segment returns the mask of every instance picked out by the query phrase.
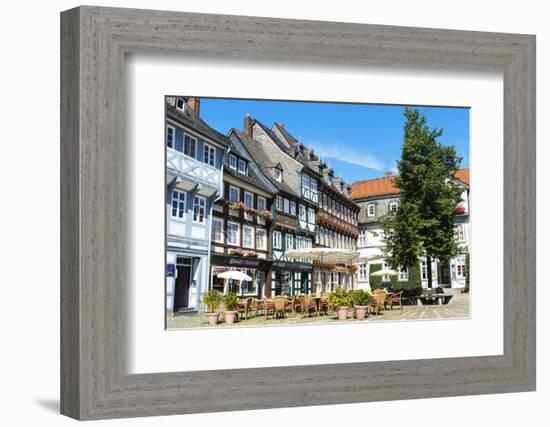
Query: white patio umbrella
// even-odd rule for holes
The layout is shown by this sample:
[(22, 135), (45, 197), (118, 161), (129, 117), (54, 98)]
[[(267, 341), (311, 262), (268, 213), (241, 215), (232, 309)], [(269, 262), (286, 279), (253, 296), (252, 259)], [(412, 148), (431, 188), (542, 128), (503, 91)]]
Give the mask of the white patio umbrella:
[(358, 259), (360, 257), (360, 253), (349, 249), (327, 248), (304, 248), (302, 249), (298, 249), (285, 251), (285, 256), (292, 258), (296, 258), (304, 260), (318, 261), (321, 263), (352, 264), (354, 260)]
[(369, 274), (376, 276), (382, 276), (396, 275), (400, 274), (396, 271), (391, 269), (385, 268), (382, 269), (377, 271)]
[(252, 281), (252, 278), (248, 275), (240, 271), (236, 270), (229, 270), (222, 273), (218, 274), (218, 277), (224, 279), (224, 295), (228, 295), (228, 282), (230, 279), (239, 281), (239, 292), (241, 289), (241, 285), (243, 281)]

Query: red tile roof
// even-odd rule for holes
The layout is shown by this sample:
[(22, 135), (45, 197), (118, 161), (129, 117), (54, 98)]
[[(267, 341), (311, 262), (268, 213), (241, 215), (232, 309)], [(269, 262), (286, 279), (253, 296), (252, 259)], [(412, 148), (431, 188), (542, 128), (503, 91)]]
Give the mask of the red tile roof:
[[(393, 183), (395, 176), (386, 176), (384, 177), (361, 181), (358, 181), (352, 184), (352, 191), (351, 196), (352, 200), (356, 200), (366, 198), (380, 196), (399, 194), (400, 190)], [(460, 181), (468, 185), (469, 185), (469, 168), (465, 168), (457, 171), (455, 177)]]

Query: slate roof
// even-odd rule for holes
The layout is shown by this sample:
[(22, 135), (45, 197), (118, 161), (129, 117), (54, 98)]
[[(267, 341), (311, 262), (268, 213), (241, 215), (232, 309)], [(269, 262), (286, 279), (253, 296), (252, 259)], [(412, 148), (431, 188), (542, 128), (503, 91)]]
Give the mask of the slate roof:
[(230, 146), (230, 141), (227, 136), (220, 133), (211, 127), (203, 120), (190, 108), (185, 108), (185, 112), (166, 102), (167, 116), (171, 117), (182, 122), (204, 136), (211, 139), (225, 147)]
[[(324, 177), (323, 181), (324, 185), (329, 187), (345, 197), (348, 197), (346, 191), (343, 192), (340, 186), (340, 182), (344, 183), (344, 190), (348, 184), (343, 181), (340, 177), (330, 176), (329, 171), (331, 170), (319, 157), (315, 155), (313, 150), (307, 147), (306, 147), (287, 131), (285, 127), (282, 123), (275, 123), (274, 126), (290, 146), (302, 149), (302, 153), (295, 158), (307, 166), (318, 175)], [(322, 173), (319, 168), (324, 165)], [(273, 134), (279, 139), (275, 133)]]
[[(230, 168), (226, 160), (224, 164), (224, 174), (227, 174), (233, 176), (246, 182), (271, 194), (275, 194), (275, 192), (270, 188), (260, 179), (252, 168), (248, 167), (247, 170), (247, 176), (241, 173)], [(241, 152), (241, 150), (231, 141), (230, 152), (233, 152), (246, 159), (249, 155)], [(266, 178), (270, 179), (269, 178), (266, 174)]]
[[(351, 196), (352, 200), (356, 200), (373, 197), (399, 194), (400, 190), (394, 185), (394, 180), (395, 176), (387, 176), (383, 177), (356, 182), (352, 184), (352, 194)], [(463, 168), (456, 172), (455, 177), (460, 181), (469, 186), (469, 168)]]
[(278, 181), (271, 175), (271, 169), (280, 163), (275, 159), (271, 159), (268, 153), (264, 149), (262, 144), (237, 129), (230, 130), (239, 138), (249, 153), (261, 170), (271, 183), (281, 190), (299, 197), (299, 194), (290, 186), (284, 181), (284, 174), (282, 183)]

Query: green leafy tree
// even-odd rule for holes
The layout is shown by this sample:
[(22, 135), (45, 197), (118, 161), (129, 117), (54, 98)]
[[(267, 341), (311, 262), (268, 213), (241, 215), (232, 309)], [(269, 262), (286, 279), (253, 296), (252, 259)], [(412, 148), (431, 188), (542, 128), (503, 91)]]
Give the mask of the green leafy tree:
[(437, 140), (442, 134), (442, 130), (429, 128), (425, 117), (415, 109), (406, 108), (404, 112), (406, 119), (401, 159), (398, 163), (399, 174), (393, 181), (400, 190), (400, 203), (397, 210), (386, 215), (382, 220), (382, 227), (384, 231), (384, 246), (383, 251), (387, 261), (393, 269), (413, 267), (421, 256), (426, 256), (428, 287), (432, 288), (432, 259), (448, 261), (461, 251), (455, 239), (455, 210), (461, 199), (461, 189), (451, 178), (458, 169), (462, 159), (458, 157), (454, 146), (443, 146)]

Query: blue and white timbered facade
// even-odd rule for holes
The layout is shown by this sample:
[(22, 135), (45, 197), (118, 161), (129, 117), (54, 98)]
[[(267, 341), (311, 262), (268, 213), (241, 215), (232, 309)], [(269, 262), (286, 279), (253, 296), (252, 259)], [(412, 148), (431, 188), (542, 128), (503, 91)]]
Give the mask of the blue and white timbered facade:
[(176, 98), (166, 97), (166, 124), (165, 135), (166, 157), (166, 261), (167, 267), (166, 290), (166, 310), (170, 313), (181, 311), (191, 311), (201, 309), (200, 300), (203, 293), (208, 290), (209, 276), (209, 261), (212, 209), (215, 201), (219, 199), (223, 191), (223, 163), (228, 147), (227, 139), (210, 128), (199, 117), (200, 100), (191, 98)]

